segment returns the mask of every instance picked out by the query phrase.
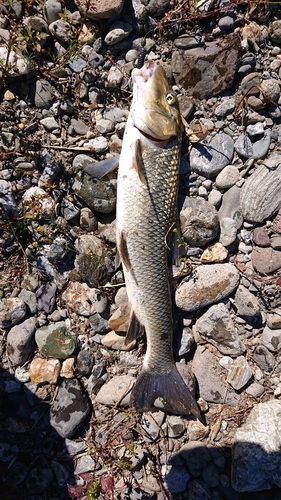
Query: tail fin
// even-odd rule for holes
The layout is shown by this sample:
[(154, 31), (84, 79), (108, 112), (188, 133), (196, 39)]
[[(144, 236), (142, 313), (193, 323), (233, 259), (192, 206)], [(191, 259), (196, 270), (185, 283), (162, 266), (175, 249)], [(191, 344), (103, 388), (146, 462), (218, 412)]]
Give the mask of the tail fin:
[(132, 390), (131, 397), (131, 405), (135, 407), (137, 411), (142, 412), (151, 410), (153, 408), (154, 402), (158, 397), (162, 398), (165, 404), (165, 408), (174, 413), (181, 415), (185, 415), (192, 414), (201, 420), (201, 415), (200, 410), (197, 404), (176, 368), (174, 366), (171, 371), (166, 374), (162, 374), (153, 372), (143, 371), (138, 378)]

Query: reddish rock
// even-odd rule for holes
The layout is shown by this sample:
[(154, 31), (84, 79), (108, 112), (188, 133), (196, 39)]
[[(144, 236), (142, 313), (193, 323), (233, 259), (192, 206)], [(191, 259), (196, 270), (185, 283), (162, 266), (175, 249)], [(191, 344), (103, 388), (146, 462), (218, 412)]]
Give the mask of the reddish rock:
[(96, 20), (103, 19), (107, 19), (115, 15), (120, 13), (122, 9), (124, 4), (124, 0), (75, 0), (75, 4), (76, 4), (80, 12), (84, 15), (86, 14), (87, 18)]
[(265, 227), (257, 227), (254, 229), (253, 236), (253, 240), (255, 244), (261, 247), (269, 247), (270, 245), (270, 239), (267, 231)]
[(254, 247), (252, 254), (252, 263), (255, 270), (261, 274), (265, 275), (273, 272), (281, 268), (281, 250), (275, 250), (270, 247), (263, 248), (261, 247)]

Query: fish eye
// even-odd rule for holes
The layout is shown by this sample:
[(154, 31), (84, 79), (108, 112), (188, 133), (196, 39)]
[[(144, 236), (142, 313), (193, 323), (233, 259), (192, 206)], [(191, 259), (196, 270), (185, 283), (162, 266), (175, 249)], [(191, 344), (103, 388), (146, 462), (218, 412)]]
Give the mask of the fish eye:
[(168, 94), (167, 92), (166, 99), (168, 104), (171, 105), (175, 104), (176, 102), (176, 97), (173, 93), (169, 92)]

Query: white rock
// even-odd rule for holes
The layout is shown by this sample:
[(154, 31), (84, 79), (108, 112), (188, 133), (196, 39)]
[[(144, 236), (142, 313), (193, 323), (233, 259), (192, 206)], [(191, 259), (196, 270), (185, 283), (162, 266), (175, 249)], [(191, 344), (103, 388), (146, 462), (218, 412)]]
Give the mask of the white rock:
[(239, 390), (243, 388), (249, 381), (253, 374), (251, 368), (248, 363), (244, 356), (240, 356), (234, 360), (229, 370), (228, 374), (227, 381), (235, 390)]

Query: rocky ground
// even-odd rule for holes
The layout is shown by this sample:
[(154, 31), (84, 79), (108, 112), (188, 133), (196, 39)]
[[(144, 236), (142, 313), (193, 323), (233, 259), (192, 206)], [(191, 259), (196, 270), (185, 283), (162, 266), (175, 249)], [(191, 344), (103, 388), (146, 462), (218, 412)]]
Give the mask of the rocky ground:
[[(1, 361), (0, 386), (0, 500), (126, 499), (251, 500), (280, 499), (281, 329), (281, 126), (281, 9), (278, 3), (263, 4), (206, 0), (198, 3), (136, 0), (99, 2), (43, 0), (12, 1), (0, 4), (0, 61), (1, 65), (0, 144), (0, 339)], [(124, 339), (129, 313), (121, 268), (115, 267), (115, 230), (116, 172), (102, 181), (87, 175), (86, 165), (119, 153), (131, 98), (130, 73), (141, 53), (145, 34), (147, 57), (160, 61), (177, 93), (185, 125), (180, 176), (179, 204), (183, 254), (181, 264), (174, 268), (175, 306), (174, 354), (183, 377), (196, 394), (205, 421), (166, 414), (159, 409), (140, 416), (129, 405), (129, 392), (142, 364), (146, 340), (125, 347)]]

